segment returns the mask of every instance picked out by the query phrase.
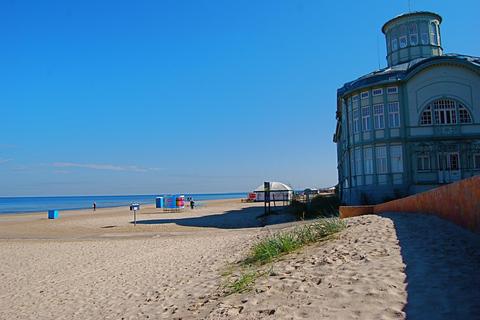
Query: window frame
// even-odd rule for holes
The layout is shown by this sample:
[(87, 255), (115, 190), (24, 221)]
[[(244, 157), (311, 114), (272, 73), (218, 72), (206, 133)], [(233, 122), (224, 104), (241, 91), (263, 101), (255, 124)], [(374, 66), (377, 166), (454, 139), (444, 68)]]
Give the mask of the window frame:
[(421, 152), (417, 154), (417, 171), (422, 172), (429, 172), (430, 170), (430, 153), (428, 152)]
[(372, 96), (378, 96), (383, 95), (383, 88), (375, 88), (377, 89), (373, 89), (372, 92)]
[(420, 125), (432, 125), (433, 121), (432, 114), (432, 104), (429, 104), (424, 110), (421, 115), (420, 120)]
[(398, 29), (399, 41), (399, 45), (400, 49), (406, 48), (407, 46), (407, 32), (406, 27), (405, 25), (401, 25)]
[(387, 94), (397, 94), (398, 92), (398, 87), (396, 86), (392, 86), (394, 87), (387, 87)]
[(434, 125), (446, 125), (471, 124), (473, 123), (473, 119), (471, 114), (467, 107), (457, 101), (453, 99), (439, 99), (432, 102), (425, 107), (422, 112), (420, 116), (420, 122), (419, 122), (421, 126)]
[[(384, 105), (382, 104), (376, 104), (378, 105), (373, 105), (374, 115), (374, 129), (378, 130), (383, 129), (385, 129), (385, 122), (384, 109)], [(381, 110), (380, 108), (381, 106)]]
[(386, 146), (378, 146), (375, 148), (376, 152), (376, 166), (377, 174), (383, 174), (388, 173), (387, 158), (387, 153)]
[(435, 45), (439, 45), (438, 37), (438, 33), (436, 23), (434, 22), (430, 22), (430, 38), (431, 44)]
[(358, 108), (353, 110), (353, 127), (354, 131), (353, 131), (355, 134), (360, 133), (360, 112)]
[[(417, 23), (413, 22), (412, 21), (409, 25), (409, 35), (410, 45), (415, 46), (419, 44), (418, 37), (418, 28)], [(412, 26), (414, 27), (412, 31)], [(414, 39), (416, 40), (413, 40)]]
[[(400, 109), (399, 102), (389, 102), (387, 108), (388, 108), (389, 124), (389, 128), (397, 128), (401, 127), (400, 120)], [(396, 110), (392, 111), (393, 108), (396, 108)]]
[(473, 159), (473, 169), (476, 170), (480, 170), (480, 152), (475, 152), (477, 153), (474, 153), (472, 157)]
[[(458, 103), (458, 118), (460, 124), (472, 124), (473, 122), (472, 116), (466, 107), (460, 103)], [(465, 119), (469, 119), (469, 122), (465, 121)]]
[(422, 45), (426, 45), (430, 44), (429, 40), (430, 40), (429, 32), (428, 28), (429, 29), (428, 23), (426, 21), (422, 21), (420, 24), (420, 42)]
[[(403, 154), (402, 145), (391, 145), (390, 148), (391, 169), (392, 174), (393, 173), (403, 173)], [(395, 151), (399, 150), (399, 152), (398, 153)]]
[(457, 125), (457, 104), (455, 100), (449, 99), (440, 99), (433, 102), (433, 110), (435, 125)]
[(348, 114), (349, 129), (349, 133), (352, 134), (353, 132), (352, 114), (352, 111), (349, 111)]
[(362, 175), (362, 164), (361, 151), (360, 149), (356, 149), (354, 150), (355, 154), (355, 171), (357, 176)]
[(387, 32), (387, 54), (390, 54), (391, 52), (391, 32), (389, 32), (391, 31)]
[(372, 148), (370, 147), (363, 149), (364, 165), (364, 171), (365, 175), (369, 174), (373, 174), (373, 155)]
[(361, 108), (362, 124), (362, 130), (363, 132), (372, 130), (371, 129), (370, 118), (371, 117), (370, 108), (368, 105), (367, 107), (363, 107)]
[(396, 28), (393, 28), (391, 32), (392, 49), (392, 51), (397, 51), (398, 49), (397, 35), (397, 31)]
[(365, 99), (369, 98), (369, 93), (368, 91), (364, 91), (363, 93), (362, 91), (360, 95), (361, 99)]

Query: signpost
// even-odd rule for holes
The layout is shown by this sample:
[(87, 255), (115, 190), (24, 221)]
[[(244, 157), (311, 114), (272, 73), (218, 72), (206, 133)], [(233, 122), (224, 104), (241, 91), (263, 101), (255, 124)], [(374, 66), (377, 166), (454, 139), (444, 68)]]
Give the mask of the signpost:
[(138, 204), (131, 204), (130, 206), (130, 210), (133, 211), (134, 211), (134, 226), (136, 226), (136, 211), (139, 210), (140, 210), (140, 205)]
[(270, 182), (264, 182), (264, 199), (265, 203), (264, 207), (265, 209), (265, 213), (267, 213), (267, 204), (268, 202), (269, 211), (268, 209), (269, 213), (271, 211), (270, 202)]

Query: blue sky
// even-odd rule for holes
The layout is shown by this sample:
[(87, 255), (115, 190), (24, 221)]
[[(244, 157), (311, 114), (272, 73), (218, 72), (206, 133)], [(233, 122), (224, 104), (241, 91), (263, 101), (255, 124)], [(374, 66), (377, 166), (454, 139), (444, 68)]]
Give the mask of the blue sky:
[[(21, 1), (0, 1), (0, 196), (108, 195), (127, 194), (202, 193), (251, 191), (266, 181), (282, 181), (297, 189), (336, 185), (336, 145), (331, 141), (335, 128), (336, 90), (345, 83), (386, 65), (385, 41), (381, 29), (384, 23), (399, 14), (408, 12), (408, 1), (303, 1), (299, 0), (231, 1), (172, 1), (168, 0), (134, 1)], [(443, 17), (441, 32), (444, 52), (480, 56), (478, 0), (452, 1), (425, 1), (411, 2), (412, 11), (434, 11)]]

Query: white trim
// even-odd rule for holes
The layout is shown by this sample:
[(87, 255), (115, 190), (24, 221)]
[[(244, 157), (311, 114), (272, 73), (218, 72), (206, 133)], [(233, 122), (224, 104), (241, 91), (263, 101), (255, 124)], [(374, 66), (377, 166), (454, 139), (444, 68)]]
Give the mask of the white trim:
[(398, 87), (396, 86), (392, 87), (387, 87), (387, 94), (394, 94), (398, 93)]

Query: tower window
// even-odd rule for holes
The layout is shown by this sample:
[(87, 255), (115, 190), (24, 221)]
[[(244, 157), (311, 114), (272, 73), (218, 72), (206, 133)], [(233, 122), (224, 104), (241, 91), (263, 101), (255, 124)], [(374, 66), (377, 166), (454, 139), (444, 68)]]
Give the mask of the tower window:
[(372, 91), (372, 95), (374, 96), (378, 96), (383, 94), (383, 92), (382, 88), (378, 88), (380, 89), (375, 89)]
[(421, 43), (425, 45), (428, 44), (429, 44), (428, 31), (428, 26), (427, 22), (421, 22), (420, 26), (421, 36)]
[(417, 24), (415, 23), (410, 23), (409, 27), (410, 41), (410, 45), (417, 45), (418, 43), (418, 35)]
[(431, 33), (431, 40), (432, 44), (437, 45), (438, 45), (438, 36), (436, 24), (432, 22), (430, 25), (431, 29), (430, 31)]
[(369, 92), (367, 91), (363, 92), (361, 94), (361, 99), (365, 99), (369, 97)]
[(391, 35), (392, 47), (392, 51), (396, 51), (398, 49), (397, 38), (397, 34), (396, 29), (392, 29)]
[(407, 44), (407, 40), (406, 29), (405, 25), (401, 25), (398, 30), (399, 35), (400, 47), (401, 48), (405, 48)]
[(387, 34), (387, 53), (388, 55), (391, 51), (391, 34), (389, 31)]

